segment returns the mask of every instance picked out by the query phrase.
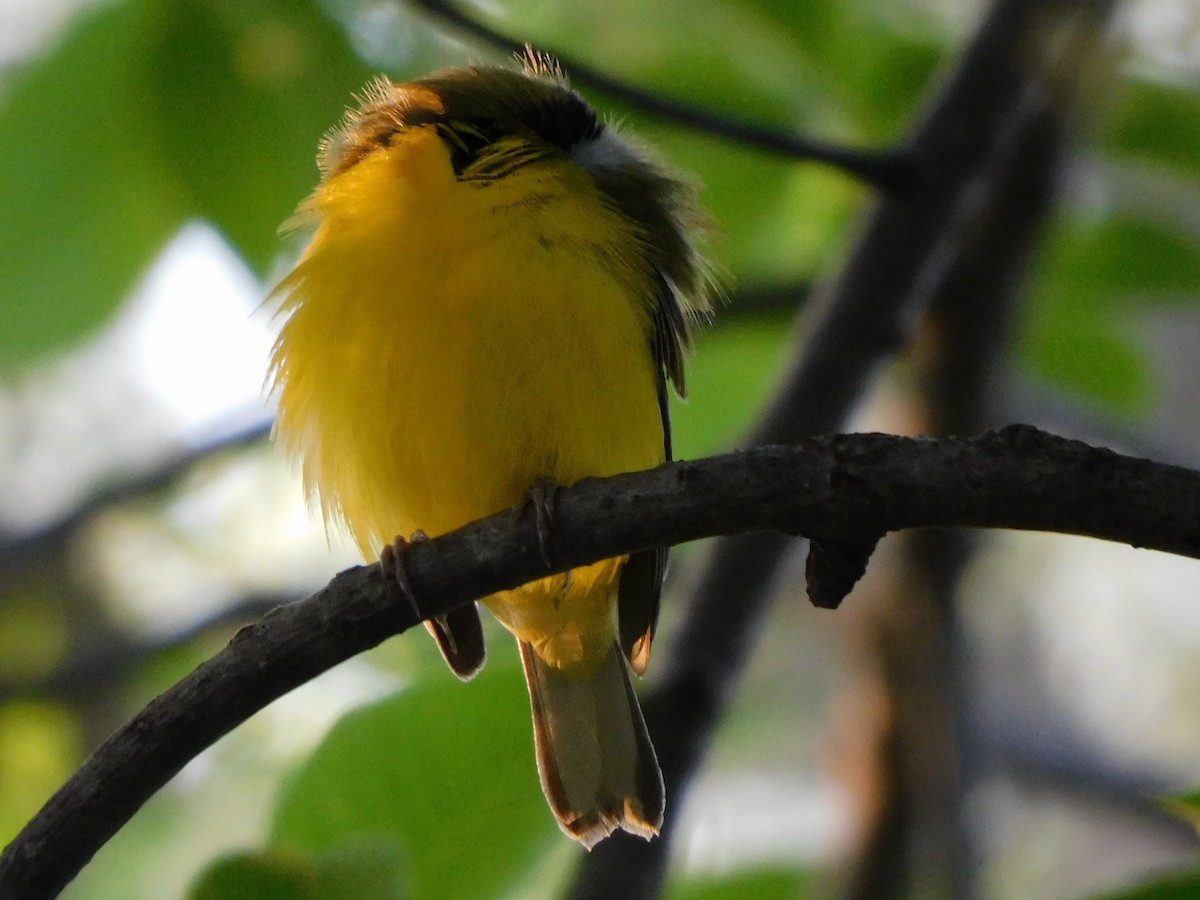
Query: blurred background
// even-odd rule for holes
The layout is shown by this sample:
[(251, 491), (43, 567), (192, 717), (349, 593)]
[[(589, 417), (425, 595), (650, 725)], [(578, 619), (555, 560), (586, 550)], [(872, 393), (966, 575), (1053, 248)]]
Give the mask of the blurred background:
[[(294, 470), (266, 438), (273, 410), (261, 391), (275, 325), (259, 304), (299, 249), (276, 230), (316, 182), (316, 144), (373, 74), (404, 80), (441, 66), (505, 57), (415, 6), (368, 0), (3, 0), (0, 22), (0, 842), (6, 843), (101, 739), (268, 608), (309, 594), (358, 557), (308, 513)], [(457, 683), (423, 635), (395, 638), (275, 703), (194, 761), (108, 844), (64, 895), (75, 899), (272, 896), (305, 879), (342, 887), (320, 896), (553, 897), (568, 883), (577, 857), (546, 811), (534, 768), (527, 702), (512, 641), (492, 627), (487, 670), (468, 687)], [(1163, 555), (1054, 535), (980, 534), (960, 554), (950, 652), (963, 664), (950, 703), (964, 732), (958, 821), (972, 836), (959, 866), (977, 897), (1079, 897), (1115, 891), (1198, 863), (1193, 827), (1155, 800), (1200, 784), (1200, 564)], [(1200, 306), (1200, 9), (1187, 0), (1129, 0), (1117, 9), (1110, 48), (1081, 98), (1055, 213), (1043, 224), (999, 347), (986, 424), (1022, 421), (1185, 466), (1200, 467)], [(839, 895), (869, 852), (889, 791), (877, 751), (899, 704), (922, 708), (921, 687), (889, 667), (887, 645), (922, 646), (901, 615), (911, 544), (887, 540), (839, 613), (812, 609), (803, 595), (803, 557), (790, 566), (713, 748), (681, 808), (666, 892), (673, 899)], [(853, 146), (885, 148), (904, 138), (978, 24), (985, 4), (939, 0), (485, 0), (457, 8), (507, 36), (566, 54), (624, 82), (740, 120)], [(723, 232), (716, 255), (731, 274), (730, 302), (699, 340), (689, 373), (690, 399), (673, 407), (677, 456), (693, 459), (737, 444), (780, 381), (810, 289), (837, 270), (875, 191), (846, 174), (665, 123), (575, 81), (592, 102), (698, 179)], [(924, 433), (920, 333), (913, 351), (890, 366), (855, 414), (854, 429)], [(918, 865), (902, 896), (962, 896), (936, 864)], [(681, 578), (668, 588), (659, 654), (669, 653)], [(940, 765), (937, 747), (906, 756), (914, 767)], [(685, 572), (703, 547), (677, 550), (674, 571)]]

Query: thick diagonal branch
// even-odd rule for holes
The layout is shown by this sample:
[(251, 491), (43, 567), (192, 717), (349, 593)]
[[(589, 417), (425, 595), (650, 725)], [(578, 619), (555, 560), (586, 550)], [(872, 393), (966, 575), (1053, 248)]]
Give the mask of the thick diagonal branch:
[[(555, 530), (548, 549), (554, 572), (628, 552), (721, 534), (773, 529), (831, 541), (864, 539), (895, 529), (930, 526), (1003, 527), (1083, 534), (1200, 558), (1200, 473), (1125, 456), (1018, 426), (971, 440), (908, 439), (885, 435), (837, 436), (666, 465), (651, 471), (583, 482), (557, 495)], [(242, 629), (224, 650), (152, 702), (99, 749), (0, 855), (0, 899), (53, 897), (144, 802), (201, 751), (276, 698), (347, 659), (417, 624), (410, 604), (374, 565), (345, 570), (317, 595), (269, 613), (260, 623)], [(427, 616), (442, 614), (473, 599), (548, 574), (533, 524), (516, 528), (505, 511), (413, 548), (405, 561), (409, 578)]]

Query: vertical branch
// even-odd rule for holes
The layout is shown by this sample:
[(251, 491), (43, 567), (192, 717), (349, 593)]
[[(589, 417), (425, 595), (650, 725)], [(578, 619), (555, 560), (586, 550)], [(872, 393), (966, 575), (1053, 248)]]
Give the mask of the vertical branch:
[[(1036, 98), (1046, 89), (1044, 65), (1052, 37), (1101, 22), (1108, 4), (1074, 0), (998, 0), (907, 145), (920, 173), (917, 184), (886, 194), (871, 211), (842, 271), (816, 295), (787, 380), (752, 436), (750, 443), (788, 443), (812, 434), (837, 430), (847, 419), (878, 367), (907, 344), (913, 323), (921, 320), (932, 299), (942, 291), (966, 248), (964, 236), (976, 229), (987, 200), (1009, 167), (1014, 134), (1020, 134)], [(570, 894), (576, 900), (614, 896), (649, 898), (660, 893), (676, 819), (688, 783), (708, 747), (718, 719), (735, 686), (770, 602), (773, 578), (792, 544), (780, 535), (731, 537), (717, 542), (709, 556), (658, 682), (645, 701), (646, 718), (662, 762), (668, 795), (668, 826), (659, 840), (647, 843), (620, 834), (603, 843), (582, 861)], [(1070, 68), (1070, 57), (1057, 57), (1056, 66)]]
[[(870, 694), (883, 697), (884, 712), (873, 740), (875, 772), (865, 779), (878, 787), (865, 836), (852, 866), (844, 896), (854, 899), (910, 896), (915, 884), (938, 887), (954, 898), (974, 897), (977, 853), (967, 813), (967, 795), (976, 779), (959, 617), (955, 601), (957, 582), (974, 549), (974, 539), (963, 531), (931, 530), (900, 536), (898, 573), (858, 623), (868, 632), (864, 642), (878, 655), (876, 677), (882, 683)], [(990, 386), (1006, 343), (1019, 287), (1040, 228), (1053, 204), (1082, 83), (1096, 60), (1110, 4), (1097, 4), (1090, 17), (1048, 45), (1041, 91), (1032, 96), (1013, 132), (1012, 149), (1001, 165), (960, 254), (934, 299), (915, 357), (918, 385), (918, 432), (932, 435), (975, 433), (995, 424)]]

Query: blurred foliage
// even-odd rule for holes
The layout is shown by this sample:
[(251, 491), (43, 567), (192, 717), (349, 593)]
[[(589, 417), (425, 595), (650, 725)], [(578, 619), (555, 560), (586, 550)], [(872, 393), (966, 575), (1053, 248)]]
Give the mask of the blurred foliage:
[(55, 593), (50, 586), (39, 582), (32, 582), (23, 586), (23, 590), (8, 596), (0, 595), (0, 679), (7, 681), (34, 681), (48, 677), (54, 667), (64, 659), (68, 651), (67, 612), (57, 603)]
[(1200, 832), (1200, 789), (1162, 799), (1161, 804), (1167, 812), (1179, 817), (1190, 824)]
[[(433, 21), (406, 8), (341, 0), (111, 0), (83, 10), (49, 46), (0, 78), (0, 261), (0, 369), (12, 373), (81, 341), (108, 321), (157, 253), (185, 221), (200, 217), (213, 224), (264, 279), (285, 251), (275, 231), (316, 182), (315, 147), (360, 87), (381, 68), (398, 79), (493, 51), (454, 44)], [(563, 846), (536, 784), (526, 698), (518, 671), (495, 660), (473, 684), (462, 687), (446, 673), (345, 717), (281, 789), (267, 848), (219, 858), (193, 883), (192, 900), (244, 897), (496, 897), (515, 892), (548, 849)], [(928, 3), (835, 0), (512, 1), (463, 7), (511, 36), (560, 49), (616, 77), (736, 118), (865, 147), (903, 137), (935, 76), (963, 39)], [(1072, 198), (1053, 222), (1029, 280), (1030, 301), (1018, 344), (1018, 364), (1062, 389), (1082, 393), (1107, 410), (1136, 413), (1153, 397), (1153, 364), (1135, 338), (1137, 315), (1152, 306), (1196, 303), (1200, 274), (1195, 223), (1200, 215), (1200, 91), (1142, 74), (1125, 76), (1089, 136), (1089, 155), (1172, 196), (1184, 213), (1157, 215), (1120, 197)], [(772, 157), (663, 124), (607, 101), (577, 83), (601, 108), (699, 179), (723, 233), (714, 249), (739, 284), (812, 283), (834, 268), (870, 193), (840, 173)], [(788, 350), (790, 309), (773, 315), (730, 317), (703, 335), (690, 373), (691, 399), (672, 403), (678, 456), (697, 457), (734, 440), (754, 419)], [(79, 753), (78, 723), (65, 704), (10, 702), (0, 706), (0, 835), (9, 836), (68, 773)], [(44, 671), (63, 651), (55, 621), (0, 608), (0, 675)], [(718, 878), (681, 878), (670, 888), (673, 900), (795, 896), (808, 888), (807, 873), (756, 869)], [(151, 669), (155, 682), (169, 681), (194, 660), (185, 653)], [(148, 836), (185, 803), (139, 814)]]
[(215, 861), (199, 878), (188, 892), (188, 900), (327, 900), (331, 898), (354, 898), (358, 900), (402, 900), (409, 896), (404, 886), (402, 857), (394, 843), (382, 838), (358, 838), (318, 855), (278, 849), (232, 854)]
[[(378, 32), (364, 39), (370, 7), (347, 3), (326, 8), (310, 0), (262, 0), (241, 4), (204, 0), (124, 0), (83, 14), (54, 47), (8, 78), (0, 118), (8, 139), (0, 148), (0, 256), (12, 264), (0, 288), (0, 312), (11, 325), (0, 332), (0, 367), (9, 367), (81, 338), (106, 320), (171, 233), (192, 216), (213, 222), (260, 274), (267, 274), (280, 246), (274, 230), (314, 184), (313, 147), (374, 69), (360, 54), (388, 42)], [(851, 4), (834, 0), (729, 4), (721, 0), (555, 4), (527, 1), (476, 12), (508, 33), (564, 49), (629, 81), (737, 118), (866, 145), (899, 135), (948, 50), (946, 28), (922, 5)], [(1128, 414), (1145, 407), (1155, 381), (1144, 351), (1129, 339), (1129, 314), (1152, 303), (1186, 299), (1197, 282), (1195, 236), (1171, 222), (1127, 221), (1120, 210), (1063, 210), (1032, 283), (1032, 303), (1019, 346), (1032, 372)], [(674, 160), (699, 177), (725, 234), (717, 251), (740, 282), (816, 278), (843, 245), (865, 192), (838, 173), (794, 164), (654, 124), (635, 111), (607, 108), (649, 136)], [(1136, 165), (1196, 185), (1200, 98), (1192, 88), (1127, 78), (1097, 132), (1099, 148), (1118, 164)], [(400, 78), (443, 58), (414, 48), (430, 22), (401, 13), (390, 23), (393, 46), (408, 49), (408, 60), (389, 60)], [(723, 41), (705, 40), (718, 29)]]
[(0, 704), (0, 803), (0, 843), (6, 844), (74, 770), (80, 757), (80, 731), (78, 723), (70, 711), (55, 703), (17, 700)]
[(689, 394), (695, 401), (672, 397), (671, 416), (675, 456), (680, 459), (694, 459), (720, 451), (748, 430), (775, 385), (774, 378), (786, 356), (791, 334), (784, 316), (765, 316), (735, 322), (703, 332), (699, 335), (695, 356), (688, 370)]
[(408, 880), (416, 896), (466, 900), (499, 893), (518, 882), (553, 843), (558, 830), (542, 798), (535, 770), (528, 702), (520, 669), (493, 662), (467, 687), (445, 672), (400, 694), (346, 715), (282, 789), (271, 834), (274, 846), (322, 853), (333, 845), (365, 834), (391, 837), (403, 849)]
[(1200, 155), (1196, 152), (1200, 144), (1200, 91), (1195, 83), (1184, 85), (1130, 78), (1123, 84), (1114, 109), (1104, 126), (1101, 139), (1107, 152), (1135, 163), (1168, 167), (1185, 176), (1200, 177)]
[[(279, 250), (276, 228), (314, 184), (313, 147), (375, 68), (361, 53), (389, 42), (377, 32), (364, 38), (371, 8), (349, 3), (326, 7), (309, 0), (261, 0), (240, 4), (207, 0), (125, 0), (87, 12), (51, 48), (6, 79), (0, 122), (8, 138), (0, 147), (0, 256), (10, 263), (0, 289), (0, 370), (77, 341), (107, 319), (169, 237), (190, 217), (213, 222), (260, 274), (268, 274)], [(546, 4), (529, 0), (486, 10), (506, 32), (560, 48), (629, 81), (737, 118), (866, 145), (899, 135), (948, 50), (946, 30), (924, 6), (838, 2), (686, 3)], [(1032, 303), (1019, 346), (1031, 372), (1125, 413), (1138, 412), (1151, 397), (1155, 379), (1143, 349), (1130, 340), (1130, 314), (1148, 304), (1186, 299), (1197, 282), (1195, 236), (1172, 222), (1126, 221), (1119, 210), (1063, 210), (1031, 284)], [(609, 106), (700, 179), (725, 234), (717, 251), (741, 283), (816, 278), (835, 259), (865, 192), (836, 172), (793, 164), (649, 122), (636, 112)], [(1200, 99), (1193, 88), (1128, 78), (1097, 129), (1099, 148), (1114, 161), (1196, 184)], [(393, 46), (408, 50), (405, 60), (388, 59), (397, 78), (449, 59), (418, 45), (432, 24), (401, 12), (390, 24)], [(718, 29), (722, 42), (704, 39)]]
[(277, 249), (276, 228), (314, 183), (313, 153), (318, 139), (372, 72), (352, 52), (344, 32), (313, 4), (302, 0), (255, 0), (249, 2), (126, 0), (86, 12), (50, 51), (5, 80), (0, 123), (0, 258), (7, 262), (0, 293), (0, 366), (8, 366), (80, 338), (106, 320), (168, 239), (188, 218), (203, 217), (217, 226), (262, 273)]
[(1193, 900), (1200, 895), (1200, 870), (1193, 872), (1175, 875), (1159, 879), (1155, 879), (1129, 889), (1105, 894), (1097, 900)]
[[(1141, 884), (1101, 895), (1097, 900), (1190, 900), (1200, 896), (1200, 868), (1163, 877), (1152, 878)], [(1162, 805), (1169, 812), (1178, 816), (1200, 830), (1200, 789), (1162, 800)]]
[(665, 895), (665, 900), (755, 900), (798, 900), (811, 894), (812, 888), (810, 876), (802, 871), (773, 868), (765, 868), (741, 872), (729, 876), (701, 879), (680, 879), (670, 885)]
[[(1200, 138), (1200, 91), (1130, 78), (1118, 86), (1108, 116), (1097, 125), (1098, 150), (1105, 154), (1117, 180), (1123, 173), (1138, 171), (1141, 187), (1133, 196), (1112, 195), (1099, 205), (1077, 204), (1065, 207), (1053, 224), (1030, 281), (1031, 294), (1024, 332), (1018, 346), (1031, 370), (1048, 381), (1074, 389), (1114, 412), (1135, 414), (1146, 409), (1153, 398), (1155, 378), (1148, 348), (1137, 341), (1137, 311), (1164, 304), (1195, 304), (1200, 290), (1200, 246), (1196, 222), (1200, 222), (1200, 163), (1195, 149)], [(1160, 208), (1152, 211), (1141, 202), (1146, 193), (1174, 197), (1192, 211), (1171, 215)]]
[(1136, 312), (1147, 304), (1195, 303), (1200, 279), (1200, 244), (1165, 224), (1132, 217), (1110, 215), (1089, 220), (1058, 221), (1051, 230), (1042, 253), (1042, 264), (1033, 281), (1033, 295), (1023, 348), (1035, 372), (1050, 381), (1069, 384), (1121, 411), (1136, 412), (1148, 403), (1153, 383), (1146, 348), (1136, 341)]

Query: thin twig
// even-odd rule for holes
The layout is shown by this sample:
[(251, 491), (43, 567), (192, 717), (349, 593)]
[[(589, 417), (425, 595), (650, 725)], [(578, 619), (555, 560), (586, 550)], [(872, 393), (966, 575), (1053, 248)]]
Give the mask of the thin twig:
[[(722, 117), (704, 109), (629, 85), (554, 49), (540, 46), (560, 61), (573, 80), (586, 83), (620, 101), (660, 120), (685, 126), (706, 134), (731, 140), (743, 145), (796, 160), (805, 160), (831, 165), (881, 189), (898, 189), (913, 184), (916, 169), (903, 151), (865, 151), (782, 133), (754, 124)], [(449, 24), (503, 50), (520, 53), (524, 45), (475, 20), (445, 0), (408, 0), (411, 4)]]
[(99, 488), (71, 509), (69, 513), (38, 528), (26, 532), (7, 534), (0, 530), (0, 590), (33, 566), (41, 564), (85, 523), (89, 521), (101, 510), (162, 488), (191, 469), (197, 462), (223, 451), (239, 449), (264, 440), (271, 430), (272, 420), (266, 419), (215, 436), (159, 461), (147, 470), (132, 474)]

